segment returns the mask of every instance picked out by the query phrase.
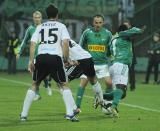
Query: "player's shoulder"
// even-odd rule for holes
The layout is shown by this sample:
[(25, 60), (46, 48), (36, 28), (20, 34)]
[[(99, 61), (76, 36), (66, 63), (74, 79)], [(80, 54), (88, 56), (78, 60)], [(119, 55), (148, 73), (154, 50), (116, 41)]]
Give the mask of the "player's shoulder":
[(104, 31), (109, 34), (112, 34), (111, 31), (110, 32), (107, 28), (103, 28)]
[(30, 25), (29, 27), (28, 25), (27, 31), (28, 31), (32, 30), (36, 28), (34, 25)]
[(92, 33), (94, 31), (90, 28), (88, 28), (84, 30), (83, 33), (84, 34)]
[(41, 24), (42, 28), (44, 26), (54, 26), (60, 28), (66, 27), (65, 24), (62, 23), (58, 21), (53, 21), (49, 20), (51, 21), (47, 21)]

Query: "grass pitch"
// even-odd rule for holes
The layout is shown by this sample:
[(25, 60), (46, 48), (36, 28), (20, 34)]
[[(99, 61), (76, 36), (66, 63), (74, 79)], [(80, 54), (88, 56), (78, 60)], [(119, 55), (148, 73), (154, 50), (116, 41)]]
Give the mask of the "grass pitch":
[[(91, 86), (87, 87), (82, 103), (82, 112), (79, 116), (80, 122), (75, 123), (68, 121), (63, 118), (65, 111), (64, 104), (61, 95), (58, 90), (54, 82), (52, 82), (53, 95), (48, 97), (43, 86), (43, 82), (41, 85), (40, 91), (42, 98), (41, 100), (33, 102), (29, 114), (28, 121), (23, 123), (19, 121), (19, 115), (21, 111), (24, 98), (27, 90), (31, 82), (31, 75), (28, 73), (19, 73), (15, 75), (8, 75), (5, 73), (0, 72), (0, 131), (62, 131), (160, 131), (160, 85), (153, 84), (145, 85), (140, 83), (143, 79), (143, 75), (139, 74), (136, 76), (137, 82), (137, 88), (135, 92), (131, 92), (128, 88), (127, 97), (123, 100), (119, 106), (120, 118), (115, 122), (110, 118), (102, 113), (100, 109), (95, 110), (92, 106), (93, 98), (93, 94)], [(71, 88), (74, 95), (75, 96), (77, 90), (77, 86), (80, 84), (78, 78), (70, 83)], [(105, 88), (102, 82), (103, 89)]]

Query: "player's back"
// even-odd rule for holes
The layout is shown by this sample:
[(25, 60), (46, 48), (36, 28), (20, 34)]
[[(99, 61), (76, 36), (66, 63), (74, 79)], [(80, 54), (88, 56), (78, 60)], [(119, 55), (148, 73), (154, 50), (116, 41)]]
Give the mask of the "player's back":
[(130, 65), (131, 64), (133, 55), (132, 50), (132, 45), (131, 41), (128, 40), (122, 37), (123, 38), (119, 37), (117, 37), (112, 40), (111, 49), (112, 56), (114, 56), (114, 61), (112, 62), (118, 62)]
[[(35, 33), (34, 34), (32, 38), (33, 41), (37, 41), (39, 44), (38, 50), (38, 54), (48, 54), (62, 56), (62, 40), (66, 38), (67, 40), (69, 37), (69, 35), (65, 25), (59, 22), (50, 20), (50, 21), (45, 22), (38, 26)], [(33, 40), (34, 39), (36, 40)]]
[(78, 44), (74, 41), (72, 40), (70, 40), (69, 43), (69, 56), (71, 60), (79, 60), (84, 59), (91, 58), (91, 56), (89, 52), (85, 50)]

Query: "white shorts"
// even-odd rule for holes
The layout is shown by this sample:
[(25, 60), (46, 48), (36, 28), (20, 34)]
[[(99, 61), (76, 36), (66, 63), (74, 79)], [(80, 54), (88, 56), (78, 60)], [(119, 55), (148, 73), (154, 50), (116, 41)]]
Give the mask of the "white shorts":
[[(95, 70), (97, 78), (99, 79), (110, 76), (109, 69), (108, 65), (94, 65)], [(80, 78), (87, 78), (87, 75), (86, 77), (83, 73), (83, 76), (82, 74)]]
[(111, 66), (110, 66), (109, 70), (111, 77), (113, 85), (120, 84), (127, 85), (128, 81), (128, 72), (129, 70), (128, 65), (120, 63), (115, 63)]

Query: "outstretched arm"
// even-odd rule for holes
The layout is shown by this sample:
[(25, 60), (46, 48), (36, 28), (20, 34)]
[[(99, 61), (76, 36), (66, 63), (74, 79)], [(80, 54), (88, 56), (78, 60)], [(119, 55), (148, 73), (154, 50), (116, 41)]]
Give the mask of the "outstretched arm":
[(119, 36), (122, 37), (129, 37), (141, 34), (144, 32), (145, 28), (140, 29), (140, 28), (133, 27), (132, 29), (131, 27), (131, 29), (119, 32)]

